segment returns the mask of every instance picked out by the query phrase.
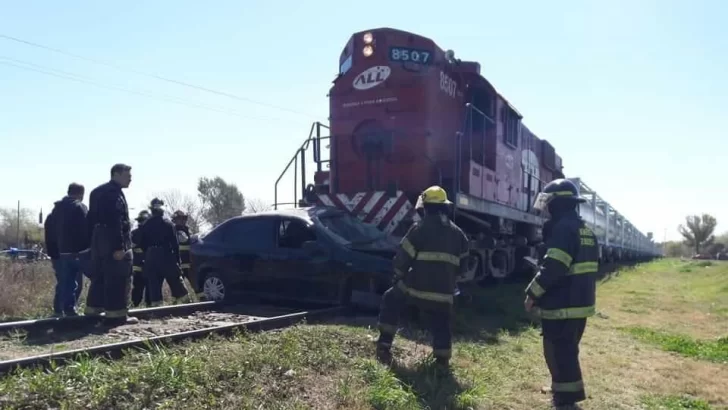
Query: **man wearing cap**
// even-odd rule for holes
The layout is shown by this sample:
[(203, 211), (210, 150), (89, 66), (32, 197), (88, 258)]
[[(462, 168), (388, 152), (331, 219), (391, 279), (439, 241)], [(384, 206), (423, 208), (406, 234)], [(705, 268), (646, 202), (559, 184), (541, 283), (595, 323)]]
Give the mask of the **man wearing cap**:
[(433, 186), (422, 192), (420, 200), (424, 209), (424, 218), (413, 225), (401, 241), (399, 249), (393, 261), (395, 280), (394, 285), (385, 292), (382, 299), (378, 324), (380, 334), (377, 344), (377, 360), (386, 363), (392, 363), (391, 348), (398, 326), (400, 312), (407, 306), (413, 306), (421, 312), (431, 327), (433, 355), (438, 365), (448, 367), (451, 354), (451, 345), (452, 331), (451, 327), (456, 279), (466, 271), (468, 264), (469, 241), (463, 231), (449, 219), (451, 202), (447, 199), (447, 194), (444, 189), (438, 186)]

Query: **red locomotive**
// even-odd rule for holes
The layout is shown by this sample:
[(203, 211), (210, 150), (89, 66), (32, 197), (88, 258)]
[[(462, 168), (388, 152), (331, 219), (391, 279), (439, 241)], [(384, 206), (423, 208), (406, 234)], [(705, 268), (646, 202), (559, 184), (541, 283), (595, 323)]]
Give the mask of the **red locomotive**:
[[(326, 126), (316, 122), (311, 136), (300, 150), (303, 197), (302, 205), (318, 204), (344, 209), (393, 236), (402, 236), (413, 222), (419, 219), (415, 207), (418, 196), (428, 186), (439, 185), (446, 189), (455, 205), (454, 219), (472, 238), (471, 250), (479, 263), (470, 271), (469, 280), (488, 276), (505, 277), (517, 268), (523, 256), (535, 256), (535, 244), (540, 238), (541, 219), (529, 212), (535, 197), (545, 183), (564, 176), (562, 162), (550, 142), (537, 138), (522, 122), (522, 115), (482, 76), (478, 62), (458, 60), (451, 50), (444, 51), (428, 38), (396, 29), (380, 28), (356, 33), (349, 39), (339, 58), (339, 72), (330, 91), (330, 137), (323, 137), (322, 131)], [(313, 184), (305, 185), (305, 148), (313, 143), (313, 154), (317, 167)]]

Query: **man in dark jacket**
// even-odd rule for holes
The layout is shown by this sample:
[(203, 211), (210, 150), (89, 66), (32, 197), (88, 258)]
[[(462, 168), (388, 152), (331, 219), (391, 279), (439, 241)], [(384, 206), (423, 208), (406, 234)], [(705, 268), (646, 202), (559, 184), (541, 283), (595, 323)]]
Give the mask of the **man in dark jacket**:
[(544, 228), (545, 255), (537, 273), (526, 289), (525, 309), (532, 312), (541, 319), (544, 355), (552, 380), (551, 387), (542, 389), (553, 394), (553, 404), (560, 409), (575, 409), (575, 403), (585, 400), (586, 396), (579, 361), (579, 344), (586, 326), (587, 318), (595, 314), (595, 300), (596, 274), (598, 270), (598, 239), (578, 215), (577, 208), (584, 199), (580, 198), (577, 187), (568, 179), (557, 179), (547, 184), (535, 200), (534, 209), (549, 219)]
[(46, 218), (44, 222), (44, 229), (45, 245), (47, 253), (51, 260), (51, 263), (55, 273), (57, 281), (55, 291), (54, 301), (53, 302), (54, 316), (63, 316), (62, 296), (63, 288), (61, 277), (61, 271), (59, 263), (59, 254), (56, 234), (55, 221), (55, 214), (51, 211)]
[(413, 306), (427, 318), (430, 325), (433, 339), (432, 344), (433, 354), (438, 365), (448, 367), (451, 354), (452, 320), (454, 297), (457, 277), (466, 271), (468, 264), (469, 241), (463, 231), (448, 218), (451, 203), (447, 198), (445, 190), (438, 186), (433, 186), (424, 191), (421, 196), (425, 217), (407, 232), (394, 259), (395, 285), (385, 292), (382, 299), (378, 325), (380, 334), (377, 344), (377, 359), (387, 364), (392, 361), (391, 348), (398, 326), (400, 313), (407, 306)]
[(111, 170), (111, 180), (99, 186), (92, 191), (89, 198), (88, 227), (91, 240), (91, 261), (92, 265), (91, 280), (85, 313), (87, 315), (100, 315), (105, 312), (105, 325), (116, 326), (128, 323), (138, 323), (138, 319), (128, 316), (128, 309), (132, 270), (132, 255), (130, 231), (131, 226), (126, 198), (122, 190), (131, 184), (131, 167), (124, 164), (115, 164)]
[(75, 307), (83, 285), (83, 277), (81, 269), (80, 253), (89, 247), (86, 224), (87, 212), (86, 206), (82, 203), (85, 191), (84, 186), (76, 183), (71, 183), (68, 188), (67, 195), (55, 204), (52, 214), (53, 233), (59, 256), (57, 264), (57, 275), (58, 283), (56, 289), (56, 296), (57, 302), (53, 303), (56, 315), (61, 312), (68, 316), (76, 316)]
[(187, 302), (189, 298), (181, 275), (180, 264), (180, 254), (179, 245), (175, 228), (172, 222), (164, 217), (163, 202), (155, 197), (151, 202), (150, 207), (152, 216), (139, 228), (139, 245), (145, 252), (143, 274), (147, 281), (147, 292), (149, 292), (152, 306), (159, 306), (163, 305), (162, 292), (162, 283), (166, 280), (176, 302)]

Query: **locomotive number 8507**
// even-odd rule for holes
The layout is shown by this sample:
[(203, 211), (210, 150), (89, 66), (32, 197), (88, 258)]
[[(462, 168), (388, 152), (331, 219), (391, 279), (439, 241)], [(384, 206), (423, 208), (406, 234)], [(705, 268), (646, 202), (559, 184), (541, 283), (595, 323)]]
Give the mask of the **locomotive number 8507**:
[(446, 94), (453, 98), (455, 98), (457, 86), (457, 83), (449, 76), (442, 71), (440, 71), (440, 89)]
[(401, 47), (390, 47), (390, 61), (409, 62), (424, 64), (428, 64), (430, 60), (431, 53), (427, 51), (423, 50), (413, 49)]

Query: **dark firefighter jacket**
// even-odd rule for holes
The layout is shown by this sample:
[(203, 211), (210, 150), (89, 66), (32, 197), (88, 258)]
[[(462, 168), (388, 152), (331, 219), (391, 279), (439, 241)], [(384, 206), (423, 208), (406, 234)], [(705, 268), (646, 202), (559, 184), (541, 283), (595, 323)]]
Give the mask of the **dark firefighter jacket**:
[(167, 248), (174, 256), (175, 261), (179, 264), (180, 256), (179, 246), (174, 225), (170, 220), (164, 218), (163, 215), (153, 213), (151, 217), (140, 227), (138, 228), (140, 232), (138, 245), (146, 252), (150, 247), (156, 247)]
[(598, 269), (598, 243), (594, 234), (574, 210), (555, 221), (545, 241), (546, 253), (539, 271), (525, 290), (535, 301), (534, 313), (543, 319), (556, 319), (585, 318), (595, 315), (595, 301), (596, 273)]
[(144, 251), (139, 244), (140, 242), (140, 235), (141, 235), (139, 227), (132, 230), (131, 233), (131, 238), (133, 249), (133, 273), (141, 273), (143, 265), (144, 259)]
[(46, 251), (49, 257), (54, 260), (59, 258), (60, 254), (58, 249), (57, 238), (55, 234), (55, 217), (52, 211), (46, 218), (44, 222), (44, 233), (45, 245)]
[(120, 185), (112, 180), (95, 188), (89, 195), (89, 208), (87, 221), (90, 239), (97, 224), (107, 226), (112, 234), (109, 239), (112, 249), (123, 250), (128, 250), (131, 246), (131, 240), (130, 235), (131, 223), (129, 218), (127, 201)]
[(52, 212), (53, 218), (51, 229), (53, 230), (52, 235), (56, 240), (56, 244), (59, 254), (73, 253), (77, 253), (89, 248), (90, 242), (87, 234), (88, 230), (86, 225), (87, 221), (87, 208), (82, 202), (67, 196), (59, 201), (55, 202)]
[(179, 246), (180, 258), (181, 262), (180, 267), (182, 269), (190, 269), (190, 238), (189, 227), (182, 225), (175, 225), (175, 228), (178, 240)]
[(413, 225), (402, 240), (398, 251), (394, 259), (395, 278), (401, 278), (396, 285), (411, 297), (427, 305), (435, 307), (453, 303), (453, 294), (455, 289), (457, 277), (466, 271), (469, 245), (467, 238), (460, 228), (444, 216), (436, 215), (428, 215), (421, 221)]

